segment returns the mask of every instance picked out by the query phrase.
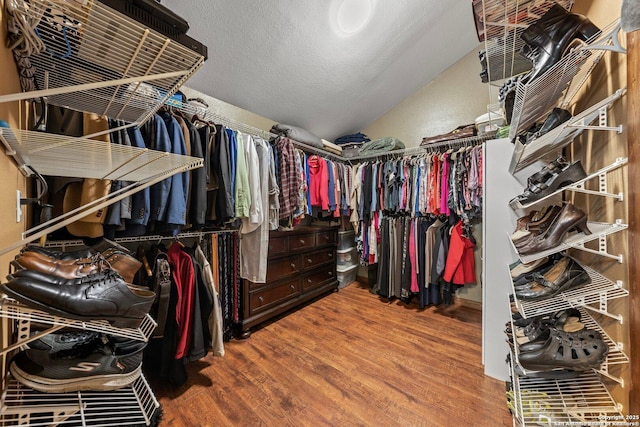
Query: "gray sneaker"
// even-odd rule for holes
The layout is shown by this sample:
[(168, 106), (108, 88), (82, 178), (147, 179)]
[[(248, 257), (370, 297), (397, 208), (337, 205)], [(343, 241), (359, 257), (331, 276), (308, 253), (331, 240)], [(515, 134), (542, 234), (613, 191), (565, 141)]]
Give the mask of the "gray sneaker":
[(9, 369), (13, 377), (22, 384), (38, 391), (60, 393), (82, 391), (105, 391), (118, 389), (130, 385), (141, 375), (143, 351), (146, 346), (144, 342), (84, 331), (78, 333), (50, 334), (30, 344), (30, 348), (17, 354), (11, 362)]

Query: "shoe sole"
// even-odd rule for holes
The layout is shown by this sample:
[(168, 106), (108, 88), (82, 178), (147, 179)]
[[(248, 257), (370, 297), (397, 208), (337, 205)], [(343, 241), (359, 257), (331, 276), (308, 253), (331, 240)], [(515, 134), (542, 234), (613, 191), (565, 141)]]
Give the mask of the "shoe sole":
[(84, 316), (71, 313), (46, 305), (36, 300), (34, 300), (14, 291), (6, 286), (0, 284), (0, 291), (12, 298), (30, 307), (44, 312), (50, 314), (75, 320), (85, 321), (102, 320), (108, 321), (113, 327), (122, 328), (137, 328), (141, 325), (144, 318), (128, 318), (113, 316), (102, 316), (97, 314), (90, 316)]
[(110, 391), (122, 388), (128, 386), (141, 376), (142, 370), (141, 365), (131, 372), (126, 374), (121, 374), (99, 375), (83, 378), (65, 379), (52, 379), (28, 374), (12, 363), (9, 369), (12, 376), (20, 383), (34, 390), (47, 393), (64, 393), (82, 391)]

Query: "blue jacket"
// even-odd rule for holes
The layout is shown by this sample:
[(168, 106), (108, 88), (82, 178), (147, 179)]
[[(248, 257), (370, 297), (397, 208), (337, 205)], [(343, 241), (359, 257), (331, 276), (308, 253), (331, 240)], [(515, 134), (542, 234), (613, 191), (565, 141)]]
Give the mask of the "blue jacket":
[[(186, 225), (187, 198), (189, 189), (189, 176), (188, 172), (183, 172), (178, 174), (173, 175), (170, 190), (165, 222), (172, 225)], [(186, 155), (186, 145), (181, 127), (176, 119), (170, 113), (164, 112), (163, 117), (171, 143), (171, 153), (181, 155)], [(175, 230), (176, 233), (180, 230)]]
[[(146, 226), (150, 217), (150, 188), (148, 187), (133, 194), (131, 204), (131, 218), (126, 221), (126, 229), (123, 235), (132, 236), (144, 235), (146, 232)], [(145, 148), (145, 143), (141, 132), (138, 127), (134, 127), (126, 129), (127, 130), (132, 146), (139, 148)]]
[[(149, 220), (160, 221), (165, 221), (169, 194), (172, 183), (173, 177), (169, 177), (164, 180), (151, 186), (150, 189), (150, 215)], [(158, 151), (171, 152), (171, 143), (167, 129), (163, 118), (156, 114), (153, 119), (153, 123), (150, 131), (154, 133), (151, 137), (154, 143), (151, 148)]]

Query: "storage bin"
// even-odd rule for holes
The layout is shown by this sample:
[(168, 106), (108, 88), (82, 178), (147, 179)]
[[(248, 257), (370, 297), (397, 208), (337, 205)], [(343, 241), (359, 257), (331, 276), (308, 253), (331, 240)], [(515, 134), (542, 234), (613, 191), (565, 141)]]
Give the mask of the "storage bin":
[(338, 246), (337, 251), (344, 251), (356, 246), (355, 243), (355, 234), (354, 230), (350, 230), (346, 231), (338, 231)]
[(350, 267), (337, 268), (337, 276), (339, 284), (339, 288), (343, 288), (347, 286), (356, 281), (357, 273), (359, 265), (357, 263)]
[(357, 249), (354, 247), (343, 250), (337, 250), (337, 268), (345, 268), (350, 267), (358, 263), (358, 256)]

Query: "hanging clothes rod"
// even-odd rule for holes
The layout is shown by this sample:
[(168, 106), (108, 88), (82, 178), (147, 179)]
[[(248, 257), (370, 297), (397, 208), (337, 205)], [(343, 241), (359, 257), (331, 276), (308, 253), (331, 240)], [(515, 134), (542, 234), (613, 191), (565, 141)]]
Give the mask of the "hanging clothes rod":
[[(298, 148), (306, 152), (310, 152), (321, 156), (327, 158), (345, 163), (357, 162), (365, 160), (388, 157), (398, 157), (421, 154), (449, 149), (460, 148), (467, 146), (472, 146), (479, 145), (495, 137), (496, 132), (491, 132), (482, 136), (478, 136), (431, 144), (424, 146), (413, 147), (404, 149), (373, 153), (351, 157), (346, 157), (291, 139), (292, 143)], [(229, 128), (267, 139), (267, 140), (278, 136), (278, 135), (246, 124), (241, 122), (210, 111), (206, 103), (199, 99), (192, 99), (193, 103), (183, 103), (179, 108), (179, 110), (190, 116), (196, 115), (200, 119), (229, 127)]]
[[(199, 119), (223, 125), (238, 131), (261, 137), (267, 141), (280, 135), (254, 127), (233, 119), (224, 116), (211, 111), (199, 100), (195, 101), (203, 106), (194, 105), (194, 103), (184, 103), (179, 109), (186, 114), (190, 116), (196, 115)], [(307, 152), (311, 152), (320, 156), (343, 162), (347, 161), (344, 157), (327, 151), (323, 149), (299, 142), (291, 138), (293, 145), (302, 150)]]
[[(132, 237), (124, 237), (112, 239), (118, 243), (132, 243), (150, 241), (173, 240), (178, 240), (190, 238), (198, 238), (206, 236), (204, 235), (234, 233), (239, 230), (233, 229), (224, 230), (214, 230), (195, 232), (190, 232), (180, 233), (175, 236), (151, 235), (147, 235)], [(48, 241), (45, 245), (45, 247), (52, 248), (61, 248), (70, 247), (85, 246), (83, 240), (79, 239), (75, 239), (73, 240), (58, 240)]]
[(399, 157), (418, 155), (429, 153), (440, 152), (450, 149), (457, 149), (465, 147), (470, 147), (478, 145), (495, 138), (495, 131), (484, 135), (430, 144), (429, 145), (413, 147), (403, 149), (378, 152), (346, 158), (343, 158), (347, 161), (356, 162), (375, 159)]

